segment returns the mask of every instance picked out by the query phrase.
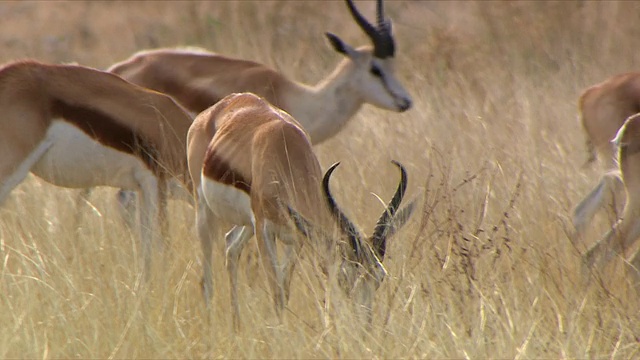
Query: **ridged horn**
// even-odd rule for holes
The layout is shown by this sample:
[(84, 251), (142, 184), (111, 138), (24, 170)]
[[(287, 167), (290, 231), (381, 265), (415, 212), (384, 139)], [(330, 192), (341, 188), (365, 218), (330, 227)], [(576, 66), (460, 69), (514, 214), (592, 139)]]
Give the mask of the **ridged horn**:
[(380, 260), (383, 260), (386, 250), (386, 245), (387, 231), (391, 225), (393, 218), (401, 203), (404, 196), (407, 185), (407, 176), (405, 168), (397, 161), (393, 160), (392, 163), (396, 165), (401, 171), (401, 178), (398, 186), (396, 192), (378, 221), (374, 230), (372, 237), (373, 246)]
[(361, 238), (359, 233), (355, 226), (338, 207), (329, 189), (329, 183), (331, 175), (340, 163), (338, 162), (330, 167), (326, 172), (323, 178), (323, 182), (322, 182), (324, 194), (331, 213), (337, 221), (342, 232), (346, 235), (353, 250), (357, 255), (361, 253), (359, 239)]
[(395, 47), (393, 38), (391, 32), (391, 27), (389, 21), (384, 18), (384, 11), (383, 0), (377, 0), (377, 26), (374, 26), (366, 20), (366, 18), (358, 11), (353, 2), (353, 0), (346, 0), (350, 12), (355, 21), (368, 36), (371, 40), (374, 46), (374, 56), (383, 59), (387, 57), (393, 57), (395, 52)]

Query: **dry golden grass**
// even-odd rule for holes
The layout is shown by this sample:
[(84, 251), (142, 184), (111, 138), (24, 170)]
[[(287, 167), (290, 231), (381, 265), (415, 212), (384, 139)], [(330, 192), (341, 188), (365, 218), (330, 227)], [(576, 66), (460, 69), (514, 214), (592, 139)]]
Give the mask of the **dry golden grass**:
[[(254, 257), (244, 256), (240, 290), (243, 332), (231, 332), (227, 282), (221, 240), (215, 252), (215, 283), (219, 288), (207, 313), (200, 293), (201, 253), (193, 229), (193, 211), (184, 204), (171, 204), (171, 246), (162, 254), (156, 254), (153, 280), (144, 287), (135, 270), (140, 260), (137, 241), (118, 220), (111, 201), (113, 190), (105, 189), (92, 196), (96, 209), (82, 213), (82, 229), (74, 229), (74, 191), (56, 188), (33, 177), (17, 188), (0, 212), (0, 358), (193, 358), (197, 357), (302, 358), (630, 358), (639, 357), (639, 300), (624, 272), (623, 261), (594, 274), (587, 284), (580, 280), (580, 253), (586, 244), (571, 242), (570, 210), (597, 180), (598, 170), (580, 168), (586, 158), (581, 130), (576, 119), (576, 100), (581, 90), (618, 72), (638, 70), (640, 31), (637, 25), (638, 2), (436, 2), (400, 1), (387, 4), (398, 40), (398, 72), (415, 98), (415, 108), (401, 115), (366, 106), (337, 137), (316, 147), (324, 168), (334, 161), (344, 162), (334, 179), (335, 196), (356, 222), (369, 231), (382, 208), (370, 191), (388, 199), (397, 181), (397, 170), (388, 162), (394, 158), (406, 165), (410, 176), (409, 196), (422, 196), (421, 211), (391, 243), (385, 263), (390, 274), (377, 293), (372, 329), (362, 329), (338, 294), (325, 311), (313, 267), (303, 259), (294, 279), (292, 300), (281, 324), (277, 321), (264, 277)], [(0, 61), (30, 57), (51, 62), (73, 62), (103, 68), (147, 47), (193, 45), (266, 63), (303, 82), (318, 82), (340, 59), (325, 43), (323, 31), (332, 31), (355, 45), (366, 40), (349, 18), (341, 2), (8, 2), (0, 3)], [(608, 228), (603, 214), (592, 226), (591, 242)], [(360, 3), (370, 15), (374, 4)]]

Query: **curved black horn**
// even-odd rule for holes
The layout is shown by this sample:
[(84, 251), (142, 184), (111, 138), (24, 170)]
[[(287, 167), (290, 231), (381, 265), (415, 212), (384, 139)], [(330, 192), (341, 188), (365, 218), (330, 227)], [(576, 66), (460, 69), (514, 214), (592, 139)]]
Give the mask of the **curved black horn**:
[(377, 0), (377, 25), (378, 29), (385, 28), (386, 24), (384, 16), (384, 5), (383, 0)]
[(332, 196), (329, 187), (330, 176), (340, 163), (338, 162), (330, 167), (326, 172), (323, 178), (323, 189), (327, 203), (332, 214), (336, 218), (343, 233), (347, 236), (352, 248), (357, 256), (360, 252), (359, 246), (359, 240), (360, 236), (357, 229), (354, 225), (339, 208)]
[(388, 57), (394, 56), (395, 48), (393, 39), (388, 21), (384, 17), (383, 0), (378, 0), (377, 5), (377, 26), (375, 27), (370, 23), (366, 19), (357, 9), (353, 3), (353, 0), (345, 0), (352, 16), (356, 22), (370, 38), (374, 46), (374, 56), (382, 59)]
[(346, 0), (349, 9), (352, 16), (356, 22), (361, 28), (371, 39), (375, 45), (375, 40), (378, 36), (378, 31), (376, 27), (369, 23), (366, 19), (357, 9), (354, 4), (352, 0)]
[(392, 163), (396, 165), (401, 171), (401, 178), (395, 194), (389, 203), (387, 207), (379, 219), (372, 235), (373, 246), (381, 260), (383, 259), (386, 251), (386, 234), (392, 219), (399, 207), (404, 196), (407, 184), (407, 176), (405, 168), (397, 161), (393, 160)]

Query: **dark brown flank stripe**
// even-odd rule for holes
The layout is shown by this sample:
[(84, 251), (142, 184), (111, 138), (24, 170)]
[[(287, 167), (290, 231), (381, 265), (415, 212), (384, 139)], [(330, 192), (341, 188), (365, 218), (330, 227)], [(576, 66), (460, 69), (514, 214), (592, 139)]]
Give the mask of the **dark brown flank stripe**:
[(106, 114), (94, 109), (69, 104), (59, 100), (54, 100), (52, 104), (52, 113), (53, 117), (62, 119), (74, 125), (91, 137), (102, 144), (120, 151), (139, 157), (146, 165), (151, 170), (157, 175), (160, 168), (154, 158), (156, 154), (155, 148), (133, 130), (117, 122)]
[(207, 151), (204, 162), (203, 173), (206, 177), (221, 183), (232, 186), (248, 194), (250, 193), (251, 183), (242, 177), (244, 176), (232, 170), (232, 169), (227, 162), (218, 157), (215, 151)]

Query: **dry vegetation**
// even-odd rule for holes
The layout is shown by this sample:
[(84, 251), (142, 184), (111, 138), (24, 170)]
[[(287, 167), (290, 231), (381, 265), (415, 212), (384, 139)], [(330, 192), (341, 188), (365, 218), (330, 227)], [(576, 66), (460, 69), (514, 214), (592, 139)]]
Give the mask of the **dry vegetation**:
[[(244, 331), (235, 335), (231, 330), (227, 282), (220, 241), (214, 280), (219, 287), (208, 313), (200, 295), (201, 253), (194, 233), (192, 209), (180, 203), (171, 204), (171, 248), (155, 257), (154, 279), (143, 287), (134, 269), (139, 261), (136, 238), (118, 220), (110, 201), (114, 190), (104, 189), (93, 196), (95, 208), (82, 214), (81, 229), (74, 229), (74, 191), (56, 188), (31, 177), (18, 188), (0, 211), (0, 358), (134, 358), (250, 357), (255, 358), (547, 358), (638, 357), (640, 330), (638, 298), (625, 274), (622, 260), (582, 281), (580, 274), (580, 254), (586, 244), (571, 242), (570, 210), (597, 180), (598, 168), (581, 168), (586, 157), (582, 132), (576, 120), (576, 100), (581, 90), (614, 74), (640, 68), (640, 29), (637, 24), (640, 4), (632, 2), (443, 2), (397, 1), (387, 5), (398, 39), (398, 72), (415, 98), (415, 108), (401, 115), (366, 106), (338, 136), (316, 148), (324, 168), (336, 160), (344, 163), (334, 180), (334, 193), (354, 220), (368, 230), (383, 207), (370, 192), (388, 200), (397, 181), (397, 170), (388, 162), (395, 158), (407, 166), (410, 178), (409, 196), (422, 196), (421, 211), (391, 243), (385, 262), (390, 275), (377, 293), (373, 327), (365, 330), (354, 320), (346, 302), (337, 296), (325, 310), (308, 252), (295, 276), (292, 300), (281, 324), (277, 321), (265, 280), (256, 260), (254, 243), (244, 257), (240, 291)], [(0, 59), (4, 62), (29, 57), (51, 62), (74, 62), (102, 69), (140, 49), (163, 46), (193, 45), (266, 63), (301, 81), (315, 83), (340, 60), (327, 46), (322, 32), (331, 31), (358, 45), (366, 40), (348, 16), (342, 2), (120, 2), (92, 1), (88, 2), (0, 2)], [(609, 227), (606, 216), (600, 214), (587, 241), (592, 241)], [(374, 3), (359, 3), (371, 15)]]

